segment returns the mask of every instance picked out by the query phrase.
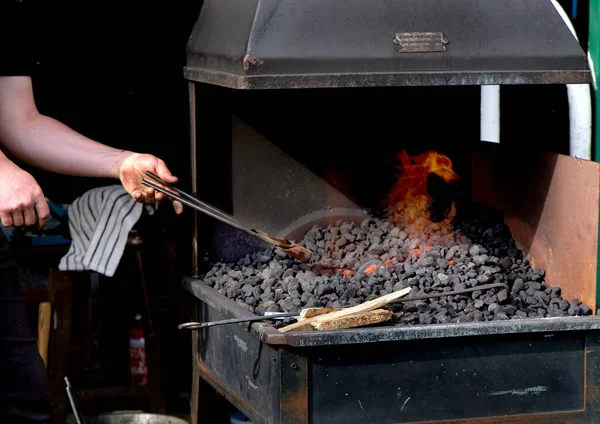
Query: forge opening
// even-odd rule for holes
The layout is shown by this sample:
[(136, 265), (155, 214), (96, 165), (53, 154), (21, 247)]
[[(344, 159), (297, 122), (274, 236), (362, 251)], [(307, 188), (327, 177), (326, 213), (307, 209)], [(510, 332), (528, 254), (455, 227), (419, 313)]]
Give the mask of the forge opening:
[[(472, 205), (450, 219), (434, 222), (421, 215), (407, 226), (395, 224), (397, 210), (371, 214), (358, 223), (351, 220), (339, 220), (335, 223), (317, 222), (298, 243), (314, 252), (308, 264), (298, 263), (278, 249), (266, 248), (230, 263), (213, 263), (203, 279), (217, 291), (257, 314), (298, 311), (304, 308), (320, 307), (335, 308), (351, 307), (410, 286), (409, 298), (439, 292), (457, 291), (493, 283), (505, 283), (508, 288), (489, 289), (465, 294), (393, 305), (394, 318), (390, 323), (396, 325), (426, 324), (591, 315), (591, 308), (577, 299), (562, 298), (560, 287), (552, 287), (545, 282), (545, 270), (534, 268), (516, 246), (502, 214), (482, 205)], [(275, 324), (278, 328), (293, 321), (289, 320)]]
[[(402, 91), (403, 102), (388, 106), (397, 90), (356, 92), (335, 90), (312, 98), (304, 92), (285, 98), (279, 93), (254, 96), (228, 92), (218, 112), (220, 119), (205, 116), (202, 124), (227, 123), (227, 131), (222, 131), (224, 144), (209, 143), (202, 148), (219, 152), (214, 161), (228, 174), (223, 186), (211, 182), (206, 194), (217, 193), (228, 211), (247, 226), (293, 240), (314, 252), (309, 263), (303, 264), (239, 231), (220, 225), (204, 225), (207, 256), (201, 278), (216, 291), (255, 313), (296, 311), (310, 307), (340, 308), (356, 305), (410, 286), (410, 297), (501, 283), (506, 287), (395, 305), (392, 325), (406, 325), (592, 315), (595, 304), (595, 277), (597, 244), (598, 168), (589, 163), (583, 176), (574, 177), (581, 164), (560, 155), (509, 151), (470, 142), (476, 139), (478, 109), (470, 103), (472, 92), (415, 95), (413, 91)], [(580, 221), (567, 219), (566, 205), (588, 198), (597, 200)], [(556, 175), (570, 179), (585, 178), (584, 190), (571, 191)], [(564, 256), (575, 242), (580, 255), (571, 260)], [(311, 101), (309, 106), (296, 100), (305, 96)], [(562, 229), (568, 224), (575, 237)]]

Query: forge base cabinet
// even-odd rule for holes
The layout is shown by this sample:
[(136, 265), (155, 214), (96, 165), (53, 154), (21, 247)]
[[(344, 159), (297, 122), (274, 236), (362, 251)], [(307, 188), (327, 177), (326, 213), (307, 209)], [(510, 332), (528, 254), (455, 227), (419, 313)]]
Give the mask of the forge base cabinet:
[[(600, 411), (599, 383), (600, 379), (600, 322), (597, 316), (592, 317), (502, 321), (485, 323), (403, 327), (389, 327), (313, 333), (279, 333), (266, 324), (216, 326), (194, 332), (193, 340), (195, 384), (201, 377), (256, 423), (326, 423), (330, 424), (381, 423), (590, 423), (597, 422)], [(193, 277), (183, 284), (196, 298), (197, 320), (209, 321), (241, 316), (245, 313), (240, 307)], [(203, 423), (201, 413), (196, 422)]]

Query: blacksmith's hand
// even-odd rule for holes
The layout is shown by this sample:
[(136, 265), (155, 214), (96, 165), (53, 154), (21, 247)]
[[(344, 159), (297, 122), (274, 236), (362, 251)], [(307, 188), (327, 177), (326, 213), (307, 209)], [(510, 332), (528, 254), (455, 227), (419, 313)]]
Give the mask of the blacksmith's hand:
[[(164, 161), (150, 154), (143, 154), (133, 153), (125, 158), (119, 166), (119, 178), (126, 191), (131, 194), (134, 199), (141, 203), (147, 203), (162, 202), (168, 198), (162, 192), (156, 192), (153, 188), (144, 186), (141, 181), (146, 177), (146, 170), (157, 175), (166, 183), (173, 184), (178, 181), (177, 177), (173, 176), (166, 165)], [(179, 201), (171, 200), (176, 213), (180, 215), (183, 211), (183, 206)]]
[(37, 223), (40, 229), (44, 227), (47, 222), (50, 215), (50, 211), (45, 197), (39, 185), (32, 175), (20, 168), (10, 160), (4, 157), (0, 161), (0, 220), (5, 227), (30, 227)]

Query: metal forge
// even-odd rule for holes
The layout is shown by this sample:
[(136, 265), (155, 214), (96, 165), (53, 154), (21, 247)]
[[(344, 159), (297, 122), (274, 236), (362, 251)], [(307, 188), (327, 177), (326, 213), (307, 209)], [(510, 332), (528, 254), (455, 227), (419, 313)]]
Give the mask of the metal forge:
[[(211, 321), (311, 306), (345, 307), (409, 285), (416, 294), (504, 281), (509, 288), (397, 307), (393, 321), (369, 327), (339, 330), (282, 332), (282, 322), (239, 324), (193, 330), (193, 422), (201, 422), (199, 382), (205, 380), (256, 423), (592, 423), (599, 412), (600, 319), (596, 315), (600, 167), (595, 163), (546, 152), (534, 152), (514, 143), (490, 144), (478, 142), (479, 85), (589, 83), (585, 56), (550, 2), (541, 0), (490, 2), (459, 0), (450, 5), (432, 1), (348, 1), (343, 5), (254, 0), (206, 0), (189, 41), (185, 76), (189, 81), (191, 113), (193, 188), (198, 197), (228, 212), (243, 225), (308, 245), (319, 254), (307, 265), (298, 264), (240, 231), (199, 215), (194, 222), (193, 274), (183, 284), (197, 301), (195, 321)], [(433, 157), (439, 159), (420, 178), (402, 179)], [(385, 265), (360, 279), (358, 272), (371, 259)]]

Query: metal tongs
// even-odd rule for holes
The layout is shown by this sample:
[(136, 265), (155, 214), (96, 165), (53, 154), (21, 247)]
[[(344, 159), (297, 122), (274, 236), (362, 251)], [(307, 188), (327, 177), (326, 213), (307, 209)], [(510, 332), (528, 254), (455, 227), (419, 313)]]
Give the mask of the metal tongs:
[(164, 181), (158, 176), (146, 170), (146, 175), (157, 182), (158, 184), (145, 179), (141, 180), (143, 185), (150, 187), (183, 204), (218, 220), (266, 242), (280, 249), (290, 256), (304, 263), (308, 262), (313, 252), (301, 246), (286, 239), (277, 238), (258, 230), (248, 228), (239, 223), (234, 217), (188, 194), (181, 190), (170, 185)]
[(66, 389), (67, 393), (73, 412), (74, 417), (77, 424), (85, 424), (85, 420), (84, 420), (72, 390), (72, 387), (68, 378), (69, 377), (64, 378), (66, 385)]

